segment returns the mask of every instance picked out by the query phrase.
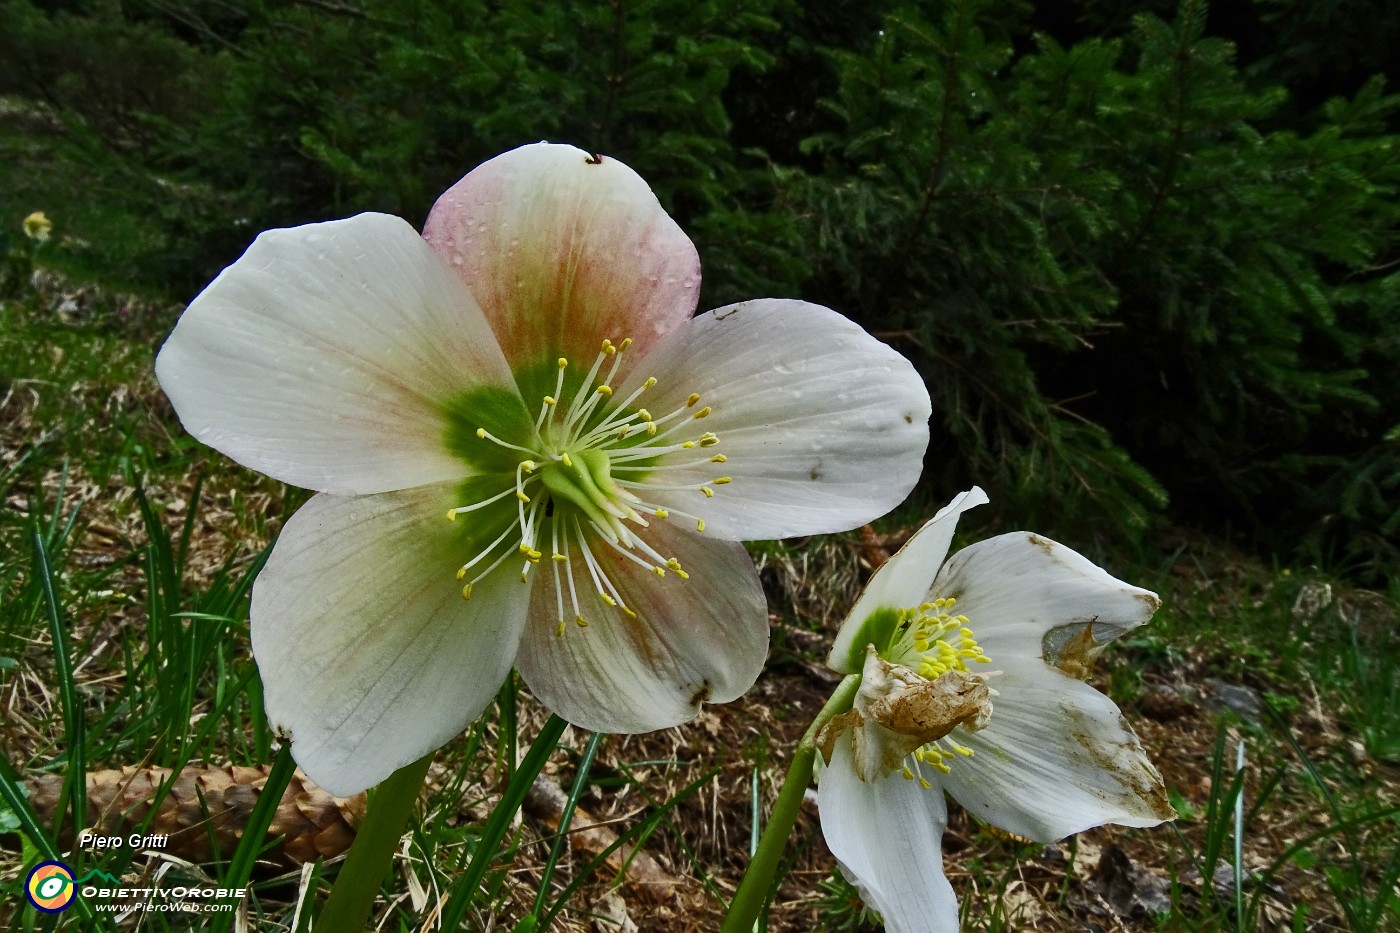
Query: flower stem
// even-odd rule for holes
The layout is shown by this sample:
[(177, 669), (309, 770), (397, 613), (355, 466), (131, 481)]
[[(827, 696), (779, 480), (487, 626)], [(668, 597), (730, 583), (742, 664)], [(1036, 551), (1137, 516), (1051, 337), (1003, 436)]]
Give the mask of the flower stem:
[(379, 892), (406, 822), (417, 800), (433, 756), (430, 753), (417, 761), (398, 769), (372, 791), (366, 814), (316, 925), (321, 930), (363, 931), (374, 901)]
[(812, 780), (816, 751), (816, 738), (822, 727), (833, 717), (851, 708), (861, 681), (860, 674), (851, 674), (843, 680), (817, 715), (799, 742), (783, 784), (755, 853), (731, 902), (720, 933), (752, 933), (756, 920), (767, 904), (774, 874), (786, 850), (787, 842), (807, 789)]

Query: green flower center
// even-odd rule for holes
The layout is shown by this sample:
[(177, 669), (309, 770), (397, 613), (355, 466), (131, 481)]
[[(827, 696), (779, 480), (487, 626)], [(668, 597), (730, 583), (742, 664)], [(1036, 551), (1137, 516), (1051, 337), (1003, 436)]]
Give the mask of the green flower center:
[[(664, 578), (669, 570), (683, 580), (689, 577), (676, 557), (660, 554), (638, 533), (653, 520), (677, 516), (694, 521), (697, 533), (705, 530), (703, 518), (654, 501), (656, 492), (691, 490), (713, 499), (716, 488), (733, 480), (722, 475), (701, 483), (667, 485), (662, 479), (668, 472), (727, 462), (725, 455), (714, 450), (720, 440), (712, 431), (694, 435), (694, 423), (712, 413), (695, 392), (673, 411), (657, 417), (639, 403), (659, 381), (651, 376), (624, 399), (614, 399), (612, 385), (630, 338), (617, 345), (606, 339), (590, 371), (574, 386), (572, 399), (566, 400), (568, 360), (559, 358), (553, 392), (544, 395), (532, 425), (527, 416), (493, 419), (494, 430), (475, 428), (476, 447), (458, 446), (473, 463), (494, 463), (498, 472), (474, 478), (463, 494), (473, 501), (447, 512), (449, 520), (484, 508), (482, 526), (502, 531), (457, 570), (463, 597), (470, 600), (474, 585), (514, 555), (521, 559), (520, 579), (525, 583), (548, 552), (558, 612), (557, 631), (562, 637), (569, 615), (580, 628), (590, 624), (580, 608), (579, 589), (591, 585), (603, 603), (630, 618), (637, 618), (595, 551), (606, 548)], [(514, 505), (514, 520), (501, 521), (500, 508)], [(500, 468), (513, 461), (510, 471)]]

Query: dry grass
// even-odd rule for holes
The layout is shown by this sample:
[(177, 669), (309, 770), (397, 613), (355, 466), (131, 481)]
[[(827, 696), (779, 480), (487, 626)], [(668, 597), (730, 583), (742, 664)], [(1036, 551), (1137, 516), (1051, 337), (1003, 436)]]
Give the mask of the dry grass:
[[(1244, 868), (1262, 876), (1260, 929), (1349, 929), (1326, 873), (1362, 860), (1356, 885), (1387, 884), (1379, 860), (1394, 849), (1395, 820), (1377, 820), (1307, 846), (1307, 856), (1270, 868), (1290, 846), (1340, 820), (1400, 805), (1400, 769), (1369, 755), (1336, 678), (1332, 652), (1354, 635), (1392, 646), (1397, 611), (1390, 596), (1335, 587), (1326, 607), (1292, 617), (1318, 644), (1287, 665), (1270, 661), (1276, 645), (1259, 620), (1303, 590), (1300, 584), (1208, 541), (1192, 540), (1147, 584), (1162, 588), (1171, 606), (1145, 639), (1111, 651), (1093, 683), (1120, 701), (1183, 812), (1175, 827), (1131, 831), (1108, 826), (1050, 846), (1034, 846), (979, 824), (955, 807), (945, 842), (948, 873), (975, 929), (1083, 930), (1234, 929), (1226, 909), (1233, 877), (1202, 881), (1193, 860), (1220, 826), (1206, 814), (1223, 790), (1211, 776), (1219, 729), (1230, 762), (1239, 741), (1246, 743), (1245, 807), (1265, 801), (1246, 826)], [(173, 535), (194, 509), (184, 583), (192, 593), (252, 560), (299, 498), (186, 442), (147, 370), (150, 349), (98, 334), (99, 352), (122, 353), (107, 383), (89, 365), (84, 378), (12, 377), (0, 390), (0, 459), (7, 515), (0, 528), (6, 600), (13, 601), (24, 585), (29, 511), (79, 516), (64, 580), (101, 582), (68, 590), (77, 688), (93, 715), (123, 698), (123, 637), (149, 623), (141, 552), (147, 537), (130, 482), (113, 457), (73, 456), (118, 431), (128, 453), (133, 437), (144, 445), (146, 494)], [(673, 810), (637, 849), (646, 870), (604, 868), (584, 885), (556, 929), (714, 931), (747, 863), (755, 773), (765, 816), (780, 784), (792, 749), (836, 681), (820, 664), (842, 615), (872, 566), (908, 535), (899, 528), (764, 547), (756, 556), (773, 605), (774, 652), (759, 683), (740, 701), (710, 708), (685, 728), (605, 740), (580, 807), (602, 832), (623, 833), (714, 768), (714, 775)], [(426, 923), (451, 887), (454, 862), (500, 791), (502, 738), (489, 720), (475, 759), (461, 740), (440, 753), (430, 777), (420, 832), (407, 838), (395, 868), (399, 902)], [(19, 663), (0, 674), (3, 751), (12, 763), (40, 768), (60, 751), (64, 739), (49, 642), (41, 627), (0, 644)], [(813, 808), (800, 819), (767, 928), (772, 931), (824, 930), (842, 919), (845, 891), (824, 886), (835, 866), (820, 837)], [(476, 914), (483, 929), (506, 929), (531, 907), (554, 831), (547, 812), (538, 807), (521, 820), (519, 842), (497, 895)], [(1265, 713), (1257, 723), (1221, 712), (1206, 683), (1214, 678), (1267, 697), (1282, 711), (1293, 740)], [(296, 872), (258, 892), (264, 930), (289, 921), (308, 876)], [(543, 778), (567, 791), (585, 738), (569, 731)], [(600, 846), (583, 835), (552, 880), (565, 885)], [(70, 375), (63, 345), (38, 349), (28, 365)], [(525, 745), (546, 714), (522, 694), (519, 737)], [(13, 880), (23, 864), (17, 851), (0, 854), (0, 877)], [(93, 768), (141, 764), (139, 748), (127, 760), (89, 761)], [(211, 764), (232, 753), (232, 746), (206, 750)], [(206, 478), (195, 502), (194, 475)], [(246, 653), (246, 633), (232, 636)]]

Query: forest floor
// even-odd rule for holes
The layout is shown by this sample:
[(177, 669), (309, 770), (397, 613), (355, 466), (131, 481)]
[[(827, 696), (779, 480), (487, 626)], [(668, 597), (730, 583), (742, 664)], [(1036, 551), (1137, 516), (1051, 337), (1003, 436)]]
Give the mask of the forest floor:
[[(1148, 551), (1091, 555), (1122, 579), (1156, 590), (1165, 602), (1155, 621), (1106, 652), (1090, 682), (1117, 701), (1163, 775), (1179, 819), (1152, 829), (1101, 828), (1046, 846), (989, 828), (952, 804), (944, 858), (968, 930), (1382, 930), (1400, 927), (1400, 589), (1360, 589), (1327, 568), (1272, 566), (1217, 541), (1172, 531)], [(276, 740), (267, 733), (247, 641), (246, 579), (283, 520), (305, 496), (237, 467), (183, 435), (149, 368), (170, 310), (54, 287), (0, 308), (0, 698), (7, 779), (26, 788), (53, 851), (110, 871), (133, 884), (215, 883), (227, 864), (152, 850), (83, 856), (53, 827), (63, 816), (41, 808), (40, 777), (153, 766), (211, 768), (270, 763)], [(820, 662), (862, 581), (919, 523), (907, 508), (861, 532), (755, 547), (770, 602), (773, 639), (768, 666), (749, 694), (664, 733), (605, 737), (579, 798), (569, 850), (546, 884), (546, 907), (566, 899), (553, 929), (715, 931), (748, 860), (753, 820), (765, 819), (798, 739), (838, 681)], [(373, 914), (379, 929), (432, 929), (511, 767), (548, 715), (522, 690), (508, 690), (472, 730), (436, 755), (423, 800)], [(533, 907), (544, 878), (561, 802), (572, 786), (588, 736), (568, 729), (528, 799), (516, 832), (466, 914), (476, 929), (509, 929)], [(809, 794), (767, 922), (769, 931), (878, 930), (824, 845)], [(238, 909), (237, 930), (305, 930), (339, 860), (305, 867), (274, 845), (253, 874), (253, 893)], [(22, 878), (44, 849), (0, 811), (0, 918), (16, 929), (52, 929), (55, 921), (22, 906)], [(191, 919), (137, 913), (118, 921), (119, 928), (186, 929)]]

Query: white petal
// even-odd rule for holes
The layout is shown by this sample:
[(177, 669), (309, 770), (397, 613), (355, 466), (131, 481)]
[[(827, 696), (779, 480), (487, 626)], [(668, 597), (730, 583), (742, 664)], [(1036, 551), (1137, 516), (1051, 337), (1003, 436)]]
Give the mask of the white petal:
[(569, 146), (543, 143), (519, 147), (479, 166), (441, 196), (430, 213), (423, 235), (450, 263), (481, 303), (513, 365), (520, 366), (565, 356), (589, 367), (605, 337), (617, 343), (631, 336), (638, 356), (662, 335), (689, 320), (695, 309), (700, 280), (699, 258), (692, 243), (660, 205), (645, 181), (623, 163)]
[(480, 714), (498, 690), (515, 656), (526, 612), (527, 592), (510, 573), (498, 573), (479, 583), (471, 601), (463, 600), (454, 572), (467, 556), (460, 537), (461, 525), (443, 517), (454, 496), (442, 486), (366, 497), (315, 496), (288, 521), (253, 589), (251, 611), (253, 649), (262, 676), (267, 712), (273, 725), (292, 733), (294, 758), (313, 779), (332, 793), (346, 795), (364, 789), (451, 739)]
[(942, 870), (941, 838), (946, 827), (947, 813), (942, 789), (936, 784), (926, 791), (915, 781), (903, 779), (899, 772), (868, 784), (860, 780), (853, 767), (851, 733), (845, 732), (834, 742), (832, 763), (821, 770), (817, 795), (824, 838), (848, 879), (857, 886), (866, 902), (881, 913), (888, 933), (958, 933), (957, 899)]
[(1122, 582), (1069, 548), (1030, 532), (1013, 532), (965, 547), (946, 562), (934, 583), (931, 596), (956, 597), (956, 612), (967, 616), (979, 643), (997, 668), (1007, 658), (1041, 659), (1056, 663), (1060, 649), (1089, 625), (1095, 643), (1102, 645), (1149, 621), (1160, 602), (1154, 593)]
[(884, 564), (872, 575), (839, 631), (827, 660), (828, 666), (841, 673), (855, 673), (863, 668), (870, 616), (881, 609), (899, 609), (917, 606), (925, 600), (954, 535), (959, 517), (963, 512), (989, 501), (984, 491), (978, 486), (957, 496), (918, 531)]
[(514, 386), (503, 357), (474, 299), (428, 245), (402, 219), (380, 214), (363, 214), (350, 219), (266, 232), (189, 305), (157, 358), (156, 373), (188, 432), (243, 464), (291, 484), (327, 492), (370, 493), (422, 485), (465, 475), (464, 465), (443, 446), (444, 406), (464, 391), (481, 385)]
[[(624, 396), (645, 378), (655, 376), (659, 383), (645, 395), (645, 404), (656, 416), (685, 405), (692, 392), (702, 396), (693, 411), (712, 410), (676, 440), (710, 431), (719, 435), (719, 445), (707, 451), (728, 457), (722, 465), (700, 461), (693, 469), (658, 472), (656, 483), (692, 485), (688, 490), (667, 492), (663, 501), (705, 518), (708, 533), (737, 540), (771, 538), (845, 530), (882, 515), (903, 500), (919, 476), (928, 439), (929, 396), (923, 382), (905, 358), (830, 309), (798, 301), (764, 299), (731, 306), (700, 315), (638, 363), (621, 392)], [(688, 450), (671, 456), (669, 464), (696, 461)], [(732, 484), (714, 488), (712, 479), (730, 475)], [(714, 498), (706, 498), (698, 489), (702, 484), (716, 489)]]
[(567, 587), (564, 592), (565, 632), (557, 635), (559, 615), (549, 568), (541, 564), (518, 666), (533, 695), (573, 724), (595, 731), (633, 734), (671, 727), (694, 718), (704, 702), (727, 702), (743, 694), (755, 681), (766, 658), (768, 643), (767, 608), (753, 564), (741, 545), (681, 530), (665, 521), (655, 520), (644, 536), (663, 557), (676, 557), (690, 578), (686, 581), (670, 570), (663, 578), (623, 557), (594, 537), (589, 545), (637, 618), (633, 620), (599, 599), (577, 550), (571, 554), (580, 611), (590, 625), (578, 627)]
[(1148, 759), (1135, 734), (1112, 701), (1085, 684), (1035, 660), (1003, 664), (993, 658), (1004, 674), (989, 681), (997, 689), (990, 725), (975, 734), (959, 728), (951, 737), (975, 751), (972, 759), (958, 758), (941, 780), (952, 796), (972, 813), (1011, 832), (1045, 842), (1109, 822), (1130, 826), (1151, 826), (1174, 817), (1160, 774)]

